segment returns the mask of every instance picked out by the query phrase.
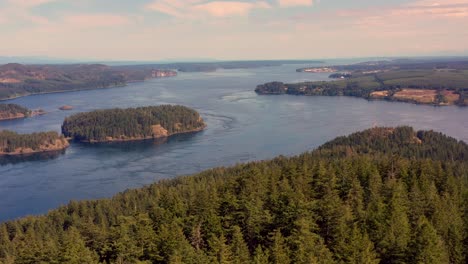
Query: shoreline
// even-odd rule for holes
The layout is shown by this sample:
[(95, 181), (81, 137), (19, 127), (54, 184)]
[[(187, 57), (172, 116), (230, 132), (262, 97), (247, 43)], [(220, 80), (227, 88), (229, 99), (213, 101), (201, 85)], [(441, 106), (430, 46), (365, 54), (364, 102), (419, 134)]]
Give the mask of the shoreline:
[[(81, 91), (95, 90), (106, 89), (116, 88), (128, 86), (128, 83), (120, 85), (116, 85), (105, 87), (87, 88), (81, 89), (63, 90), (46, 92), (32, 93), (25, 94), (23, 95), (19, 95), (7, 98), (0, 98), (0, 102), (2, 102), (16, 99), (24, 97), (39, 95), (51, 94), (60, 93), (76, 92)], [(145, 82), (143, 81), (134, 81), (137, 82)]]
[(0, 122), (3, 121), (7, 121), (20, 119), (24, 119), (29, 118), (25, 116), (23, 117), (19, 117), (5, 118), (0, 118)]
[(24, 97), (39, 95), (49, 94), (62, 93), (75, 92), (84, 91), (95, 90), (108, 89), (125, 87), (129, 85), (129, 84), (140, 83), (155, 79), (169, 78), (173, 77), (177, 77), (179, 75), (174, 75), (176, 76), (171, 76), (152, 78), (147, 79), (143, 80), (134, 80), (128, 81), (123, 84), (118, 84), (105, 87), (84, 88), (82, 89), (61, 90), (55, 91), (45, 92), (33, 93), (29, 93), (22, 95), (17, 95), (12, 97), (6, 98), (0, 98), (0, 102), (2, 102), (16, 99)]
[(57, 152), (65, 150), (70, 147), (70, 144), (69, 144), (62, 148), (51, 149), (45, 150), (38, 150), (30, 152), (24, 152), (26, 153), (20, 152), (9, 152), (11, 153), (0, 152), (0, 157), (6, 157), (23, 156), (27, 156), (37, 154), (52, 152)]
[(153, 140), (160, 139), (169, 138), (173, 136), (178, 135), (193, 133), (204, 131), (207, 126), (206, 123), (203, 127), (190, 130), (182, 132), (174, 133), (170, 135), (157, 137), (149, 137), (135, 138), (121, 139), (103, 140), (99, 141), (95, 140), (90, 141), (88, 140), (76, 140), (72, 138), (68, 138), (66, 139), (72, 142), (90, 144), (111, 143), (139, 141), (150, 140), (155, 139)]
[(258, 95), (263, 96), (275, 96), (280, 95), (297, 96), (318, 97), (347, 97), (358, 98), (363, 99), (369, 101), (381, 101), (392, 102), (405, 103), (417, 105), (424, 105), (437, 107), (456, 106), (461, 108), (466, 107), (468, 106), (466, 105), (461, 105), (453, 103), (454, 104), (443, 104), (425, 103), (409, 100), (396, 100), (389, 98), (370, 98), (357, 96), (341, 95), (314, 95), (298, 94), (276, 93), (260, 93), (256, 92)]

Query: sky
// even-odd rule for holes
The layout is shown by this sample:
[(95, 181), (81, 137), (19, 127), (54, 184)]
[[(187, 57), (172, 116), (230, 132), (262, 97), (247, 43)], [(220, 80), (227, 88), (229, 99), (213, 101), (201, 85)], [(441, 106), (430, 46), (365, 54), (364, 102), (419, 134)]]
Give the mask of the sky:
[(0, 56), (42, 56), (54, 58), (109, 60), (119, 61), (126, 60), (140, 61), (213, 59), (228, 60), (273, 59), (312, 59), (327, 58), (413, 56), (468, 55), (468, 0), (249, 0), (42, 0), (0, 0)]

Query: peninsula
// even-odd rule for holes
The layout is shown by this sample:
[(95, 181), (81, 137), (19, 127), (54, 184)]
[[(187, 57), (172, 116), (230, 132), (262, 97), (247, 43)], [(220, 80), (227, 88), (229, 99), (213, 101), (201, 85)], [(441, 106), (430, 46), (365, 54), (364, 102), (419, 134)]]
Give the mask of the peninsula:
[(83, 113), (79, 113), (66, 118), (62, 126), (62, 131), (65, 136), (73, 140), (77, 141), (93, 143), (102, 142), (127, 141), (162, 138), (171, 136), (177, 134), (201, 131), (207, 126), (197, 111), (184, 106), (162, 105), (158, 106), (141, 107), (137, 108), (97, 110), (92, 112)]
[(177, 72), (173, 70), (159, 69), (152, 67), (139, 68), (134, 66), (122, 67), (113, 67), (101, 64), (83, 64), (61, 65), (24, 65), (15, 63), (11, 63), (0, 66), (0, 100), (4, 100), (24, 96), (35, 94), (61, 92), (105, 88), (123, 86), (131, 82), (143, 81), (148, 79), (177, 76)]
[(49, 132), (43, 132), (28, 134), (19, 134), (12, 131), (4, 130), (0, 132), (0, 156), (10, 155), (8, 156), (17, 155), (25, 155), (29, 154), (62, 150), (68, 147), (69, 145), (68, 141), (64, 137), (53, 131)]
[[(346, 73), (332, 74), (329, 78), (339, 78), (339, 80), (332, 81), (306, 82), (287, 84), (280, 82), (272, 82), (257, 86), (255, 90), (258, 94), (267, 95), (278, 95), (282, 94), (316, 96), (353, 96), (368, 99), (378, 99), (434, 105), (438, 106), (449, 105), (468, 106), (468, 61), (450, 62), (425, 62), (415, 63), (387, 62), (363, 63), (352, 65), (336, 66), (332, 68)], [(318, 67), (317, 72), (323, 69)]]

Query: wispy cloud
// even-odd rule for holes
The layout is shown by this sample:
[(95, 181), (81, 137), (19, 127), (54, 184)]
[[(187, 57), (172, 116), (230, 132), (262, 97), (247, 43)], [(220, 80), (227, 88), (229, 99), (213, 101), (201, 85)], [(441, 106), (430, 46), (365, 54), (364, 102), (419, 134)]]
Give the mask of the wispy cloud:
[(131, 22), (129, 18), (125, 16), (112, 14), (107, 14), (76, 14), (70, 15), (63, 17), (62, 21), (67, 26), (75, 28), (89, 28), (108, 27), (128, 25)]
[(208, 14), (212, 16), (218, 17), (239, 16), (247, 15), (251, 10), (259, 8), (270, 8), (269, 4), (266, 2), (255, 2), (251, 3), (245, 2), (236, 2), (218, 1), (214, 1), (216, 2), (211, 2), (192, 6), (195, 10), (199, 10)]
[(34, 8), (45, 4), (54, 2), (59, 0), (7, 0), (5, 5), (0, 9), (0, 25), (18, 22), (26, 22), (31, 23), (35, 25), (41, 25), (47, 23), (48, 19), (34, 14), (30, 10)]
[[(110, 8), (105, 4), (111, 1), (74, 0), (0, 0), (0, 26), (3, 38), (11, 40), (0, 45), (0, 54), (45, 54), (51, 56), (74, 56), (103, 58), (154, 59), (171, 56), (187, 57), (200, 56), (229, 59), (270, 58), (281, 56), (286, 58), (397, 55), (411, 54), (416, 55), (450, 51), (454, 54), (465, 52), (468, 34), (463, 26), (468, 24), (468, 0), (407, 0), (404, 4), (392, 1), (376, 4), (374, 0), (359, 0), (359, 7), (328, 2), (326, 7), (309, 12), (322, 1), (304, 0), (169, 0), (115, 1), (119, 3)], [(53, 1), (66, 4), (54, 5)], [(43, 5), (48, 8), (36, 8)]]
[(146, 5), (146, 9), (166, 14), (174, 17), (183, 18), (200, 18), (208, 16), (215, 17), (225, 17), (244, 16), (249, 14), (253, 9), (265, 9), (271, 7), (269, 3), (265, 1), (251, 1), (247, 2), (239, 1), (216, 1), (208, 2), (200, 0), (190, 0), (186, 1), (178, 0), (156, 0)]
[(8, 0), (7, 2), (11, 5), (26, 8), (30, 8), (53, 2), (57, 1), (59, 0)]
[(278, 2), (279, 6), (283, 7), (287, 7), (304, 6), (311, 6), (315, 3), (314, 2), (313, 0), (278, 0)]

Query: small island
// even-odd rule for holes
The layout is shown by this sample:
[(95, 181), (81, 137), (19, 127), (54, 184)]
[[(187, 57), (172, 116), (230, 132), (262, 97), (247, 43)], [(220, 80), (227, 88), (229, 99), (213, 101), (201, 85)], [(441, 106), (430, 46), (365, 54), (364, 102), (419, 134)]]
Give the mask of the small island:
[(22, 106), (15, 104), (0, 104), (0, 121), (6, 120), (19, 119), (45, 114), (45, 112), (41, 109), (35, 110), (31, 110)]
[(92, 143), (105, 142), (130, 141), (163, 138), (177, 134), (201, 131), (207, 126), (197, 111), (184, 106), (162, 105), (160, 106), (154, 106), (123, 109), (109, 109), (75, 114), (65, 119), (62, 128), (64, 136), (76, 141)]
[(0, 104), (0, 121), (3, 120), (7, 120), (25, 118), (30, 116), (31, 114), (31, 110), (16, 104)]
[(28, 134), (19, 134), (12, 131), (4, 130), (0, 132), (0, 156), (26, 155), (30, 154), (63, 150), (66, 149), (69, 145), (68, 141), (64, 137), (53, 131), (47, 132), (43, 132)]
[(72, 108), (74, 107), (69, 105), (66, 105), (59, 107), (59, 110), (66, 111), (74, 109)]

